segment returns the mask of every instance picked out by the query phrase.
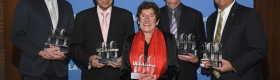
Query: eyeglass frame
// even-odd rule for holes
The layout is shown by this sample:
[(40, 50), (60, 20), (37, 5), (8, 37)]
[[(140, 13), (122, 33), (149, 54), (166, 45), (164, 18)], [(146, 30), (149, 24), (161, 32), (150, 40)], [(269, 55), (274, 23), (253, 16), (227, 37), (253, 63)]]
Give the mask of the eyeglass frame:
[[(148, 15), (148, 18), (151, 19), (156, 19), (157, 17), (157, 15), (153, 13), (151, 13), (147, 15), (148, 14), (140, 13), (139, 14), (139, 18), (142, 19), (146, 19)], [(145, 16), (145, 17), (144, 18), (144, 16)]]

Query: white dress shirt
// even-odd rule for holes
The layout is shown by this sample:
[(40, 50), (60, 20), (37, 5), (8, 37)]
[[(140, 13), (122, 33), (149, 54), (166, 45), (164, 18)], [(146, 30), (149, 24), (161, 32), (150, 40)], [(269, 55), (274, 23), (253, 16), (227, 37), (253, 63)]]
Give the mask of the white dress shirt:
[[(223, 30), (227, 20), (229, 14), (232, 7), (235, 2), (235, 0), (231, 3), (231, 5), (224, 9), (223, 20), (223, 22), (221, 28), (221, 37), (219, 38), (223, 38), (222, 37)], [(215, 30), (213, 36), (214, 34), (213, 38), (213, 42), (214, 41), (217, 28), (219, 22), (220, 16), (220, 11), (222, 10), (218, 9), (218, 14), (216, 20), (217, 18), (216, 23), (215, 27), (216, 25)]]

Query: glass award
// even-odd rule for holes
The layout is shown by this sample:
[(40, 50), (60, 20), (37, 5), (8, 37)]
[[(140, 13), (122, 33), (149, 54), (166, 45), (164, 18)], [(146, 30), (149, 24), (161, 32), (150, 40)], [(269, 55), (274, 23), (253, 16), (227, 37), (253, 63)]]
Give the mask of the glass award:
[(108, 49), (109, 51), (109, 61), (117, 63), (117, 62), (119, 58), (118, 57), (118, 53), (119, 49), (117, 47), (117, 43), (115, 41), (111, 41), (110, 44), (110, 48)]
[(222, 59), (222, 45), (219, 43), (216, 44), (212, 43), (205, 43), (202, 47), (203, 58), (200, 60), (205, 61), (209, 61), (209, 65), (210, 63), (209, 67), (219, 67), (220, 64), (221, 66), (221, 61), (220, 63), (219, 59)]
[(61, 29), (58, 37), (57, 36), (58, 44), (55, 46), (59, 47), (61, 52), (65, 52), (68, 53), (68, 34), (66, 29), (62, 29), (62, 31)]
[(201, 52), (203, 55), (201, 60), (204, 61), (209, 61), (210, 55), (207, 49), (207, 43), (203, 44), (202, 47)]
[(47, 39), (47, 42), (45, 44), (45, 49), (52, 47), (50, 46), (59, 47), (61, 52), (65, 52), (68, 53), (68, 37), (67, 30), (64, 29), (60, 30), (56, 28), (49, 28), (47, 31), (47, 37), (46, 35)]
[(178, 54), (183, 55), (187, 55), (189, 53), (194, 53), (196, 55), (197, 50), (196, 52), (195, 47), (196, 47), (195, 36), (193, 34), (185, 35), (187, 34), (184, 33), (180, 34), (180, 35), (176, 40), (178, 52)]
[(212, 62), (211, 66), (212, 64), (212, 67), (219, 67), (221, 65), (221, 61), (220, 63), (219, 59), (222, 59), (222, 45), (219, 43), (218, 43), (214, 45), (214, 52), (213, 52), (211, 57), (213, 58), (211, 64)]
[(98, 48), (96, 50), (98, 54), (98, 56), (102, 57), (102, 59), (97, 59), (97, 62), (104, 64), (107, 64), (109, 60), (110, 56), (109, 58), (109, 52), (106, 46), (107, 43), (105, 42), (101, 42), (103, 43), (96, 43), (98, 44)]
[(102, 59), (97, 59), (98, 62), (104, 64), (108, 64), (109, 62), (113, 62), (117, 63), (118, 59), (119, 59), (118, 57), (118, 53), (119, 49), (117, 47), (117, 42), (113, 41), (112, 40), (109, 44), (105, 42), (99, 43), (98, 44), (98, 48), (96, 50), (98, 54), (98, 56), (102, 57)]
[(195, 36), (193, 34), (189, 34), (187, 40), (187, 49), (188, 53), (194, 53), (196, 56), (196, 50), (195, 49), (196, 45)]
[(151, 78), (156, 79), (156, 75), (154, 73), (156, 66), (155, 59), (156, 58), (152, 56), (148, 56), (146, 60), (145, 59), (144, 61), (145, 57), (144, 55), (140, 55), (139, 57), (134, 57), (135, 59), (133, 60), (139, 60), (137, 61), (133, 61), (133, 68), (134, 66), (133, 71), (131, 74), (131, 79), (141, 79), (147, 77), (153, 77)]

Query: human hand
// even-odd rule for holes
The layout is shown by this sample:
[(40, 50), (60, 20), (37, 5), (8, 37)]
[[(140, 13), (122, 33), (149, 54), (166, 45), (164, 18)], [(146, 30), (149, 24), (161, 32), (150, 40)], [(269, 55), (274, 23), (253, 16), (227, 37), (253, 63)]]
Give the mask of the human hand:
[(188, 53), (188, 55), (178, 55), (178, 57), (179, 59), (187, 62), (196, 63), (198, 62), (198, 57), (195, 55), (191, 53)]
[(45, 51), (40, 51), (39, 54), (43, 59), (54, 60), (64, 60), (66, 58), (65, 54), (67, 53), (63, 52), (60, 52), (60, 51), (59, 47), (51, 46), (49, 46), (51, 47), (43, 50)]
[(233, 68), (230, 62), (226, 60), (222, 59), (218, 60), (222, 62), (222, 64), (218, 67), (214, 67), (212, 68), (220, 72), (224, 73), (225, 72), (229, 72), (233, 70)]
[(101, 68), (106, 65), (103, 64), (98, 62), (97, 63), (97, 59), (102, 59), (102, 57), (96, 55), (92, 55), (89, 59), (89, 61), (92, 67), (95, 68)]
[(147, 76), (147, 77), (140, 78), (139, 80), (157, 80), (151, 76)]
[(210, 66), (210, 64), (208, 58), (207, 60), (201, 59), (201, 64), (199, 65), (203, 68), (212, 68), (208, 66)]
[(122, 57), (118, 58), (118, 60), (115, 64), (115, 62), (110, 62), (106, 65), (111, 66), (114, 68), (120, 68), (121, 66)]

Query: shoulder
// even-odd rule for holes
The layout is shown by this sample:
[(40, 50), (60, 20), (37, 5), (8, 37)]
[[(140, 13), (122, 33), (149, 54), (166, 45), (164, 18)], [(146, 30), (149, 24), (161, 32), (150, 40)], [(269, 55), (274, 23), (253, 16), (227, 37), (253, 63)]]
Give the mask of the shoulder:
[(75, 18), (85, 16), (86, 18), (86, 16), (94, 14), (94, 12), (97, 12), (95, 7), (91, 7), (93, 8), (89, 8), (81, 11), (76, 14), (77, 17)]
[(114, 13), (117, 13), (125, 15), (131, 15), (133, 14), (129, 11), (123, 8), (118, 7), (114, 6), (112, 6), (112, 13), (114, 10)]
[(125, 38), (125, 41), (129, 41), (132, 42), (136, 33), (135, 33), (131, 35), (130, 35)]
[(248, 7), (245, 6), (237, 3), (238, 7), (235, 12), (242, 13), (243, 15), (247, 15), (251, 13), (257, 13), (257, 11), (255, 9)]
[(167, 39), (171, 38), (171, 40), (173, 36), (174, 38), (174, 35), (168, 32), (162, 31), (161, 31), (165, 39)]
[(72, 7), (72, 5), (70, 4), (71, 3), (65, 0), (62, 0), (65, 5), (68, 6)]
[(187, 6), (186, 6), (182, 4), (182, 11), (187, 11), (192, 14), (197, 14), (201, 15), (203, 14), (199, 11), (191, 7)]

